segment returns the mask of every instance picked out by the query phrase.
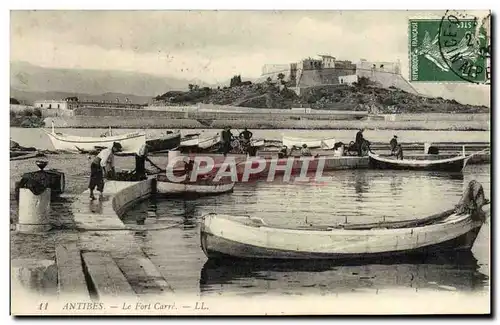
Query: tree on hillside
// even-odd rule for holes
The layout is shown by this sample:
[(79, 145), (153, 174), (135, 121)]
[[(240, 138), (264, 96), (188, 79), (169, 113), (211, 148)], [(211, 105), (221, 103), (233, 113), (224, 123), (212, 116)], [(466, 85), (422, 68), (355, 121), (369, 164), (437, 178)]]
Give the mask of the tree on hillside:
[(233, 87), (240, 86), (242, 82), (241, 77), (241, 75), (236, 75), (232, 77), (230, 81), (230, 87)]
[(266, 80), (266, 81), (269, 85), (272, 81), (271, 77), (268, 77)]
[(193, 91), (194, 87), (194, 85), (193, 84), (189, 84), (188, 87), (189, 91)]
[(20, 103), (17, 99), (11, 97), (10, 100), (10, 104), (17, 105), (21, 104)]

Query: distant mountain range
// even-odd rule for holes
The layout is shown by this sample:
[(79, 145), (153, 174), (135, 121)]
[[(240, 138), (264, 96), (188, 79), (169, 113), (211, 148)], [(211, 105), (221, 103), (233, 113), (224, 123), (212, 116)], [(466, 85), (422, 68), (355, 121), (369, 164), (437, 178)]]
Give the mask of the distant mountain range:
[(164, 77), (141, 73), (109, 70), (70, 69), (46, 68), (37, 66), (24, 62), (10, 62), (10, 80), (11, 96), (20, 100), (32, 102), (37, 99), (56, 99), (71, 96), (77, 96), (82, 99), (99, 100), (116, 100), (117, 96), (123, 102), (127, 96), (132, 103), (147, 103), (151, 98), (171, 90), (187, 90), (190, 83), (194, 83), (202, 87), (209, 85), (199, 80), (187, 80), (170, 77)]
[[(60, 99), (76, 95), (80, 100), (115, 101), (117, 97), (123, 103), (127, 97), (132, 103), (141, 104), (150, 102), (152, 98), (172, 90), (187, 90), (190, 83), (205, 87), (229, 86), (229, 80), (218, 84), (209, 84), (199, 80), (188, 80), (165, 76), (165, 77), (136, 72), (108, 70), (73, 69), (45, 68), (25, 62), (15, 61), (10, 63), (10, 96), (28, 104), (39, 99)], [(490, 106), (489, 87), (476, 88), (453, 84), (436, 84), (428, 85), (418, 84), (414, 87), (422, 94), (429, 96), (440, 96), (445, 98), (454, 99), (465, 104), (476, 104)], [(255, 79), (241, 78), (255, 83)]]

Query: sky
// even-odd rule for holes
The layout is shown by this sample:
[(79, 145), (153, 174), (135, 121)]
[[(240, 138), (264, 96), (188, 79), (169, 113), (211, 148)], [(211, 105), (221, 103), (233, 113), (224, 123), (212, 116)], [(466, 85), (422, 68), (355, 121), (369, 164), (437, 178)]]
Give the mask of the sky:
[[(11, 61), (23, 61), (43, 67), (99, 69), (134, 71), (187, 79), (199, 79), (209, 83), (224, 82), (236, 74), (251, 78), (259, 77), (264, 63), (289, 63), (320, 54), (330, 54), (339, 59), (347, 59), (355, 62), (362, 58), (372, 61), (395, 61), (400, 60), (404, 77), (408, 76), (408, 17), (442, 17), (443, 11), (426, 12), (418, 11), (11, 11)], [(462, 85), (457, 88), (484, 97), (490, 90), (485, 86)], [(458, 86), (452, 85), (454, 93)]]

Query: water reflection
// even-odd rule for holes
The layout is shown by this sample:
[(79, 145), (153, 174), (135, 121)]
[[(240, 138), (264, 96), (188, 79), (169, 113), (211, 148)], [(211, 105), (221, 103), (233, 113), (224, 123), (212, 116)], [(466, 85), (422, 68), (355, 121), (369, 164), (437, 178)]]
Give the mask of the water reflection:
[(301, 291), (305, 288), (334, 292), (343, 292), (367, 288), (381, 289), (393, 287), (424, 288), (434, 288), (440, 290), (476, 290), (484, 288), (487, 284), (488, 277), (478, 271), (479, 267), (478, 263), (471, 252), (418, 256), (394, 259), (388, 258), (368, 261), (287, 261), (282, 262), (274, 261), (245, 261), (241, 260), (221, 263), (216, 261), (208, 260), (202, 268), (200, 276), (200, 292), (208, 294), (223, 291), (232, 291), (237, 292), (243, 289), (256, 288), (257, 293), (270, 286), (278, 291), (288, 292)]
[(365, 170), (360, 170), (360, 172), (355, 174), (353, 182), (354, 182), (355, 193), (358, 194), (357, 199), (358, 200), (362, 200), (363, 198), (362, 194), (368, 192), (370, 188), (367, 175)]

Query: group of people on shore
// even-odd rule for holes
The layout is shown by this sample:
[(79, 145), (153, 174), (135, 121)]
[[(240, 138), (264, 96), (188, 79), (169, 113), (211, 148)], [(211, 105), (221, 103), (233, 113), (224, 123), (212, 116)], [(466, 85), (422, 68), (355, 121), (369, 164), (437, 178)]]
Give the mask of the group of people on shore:
[[(356, 133), (355, 144), (356, 148), (359, 156), (364, 156), (366, 152), (370, 150), (369, 145), (370, 147), (370, 142), (364, 138), (363, 133), (365, 129), (361, 129)], [(391, 152), (391, 156), (395, 156), (398, 159), (403, 159), (403, 150), (401, 144), (399, 144), (397, 138), (398, 138), (395, 134), (389, 143)]]
[[(98, 190), (101, 198), (104, 188), (104, 178), (114, 179), (116, 175), (114, 164), (114, 158), (115, 154), (122, 151), (122, 145), (118, 142), (114, 142), (110, 148), (106, 148), (100, 151), (92, 160), (90, 167), (90, 179), (88, 187), (90, 191), (90, 199), (95, 201), (94, 190)], [(148, 158), (148, 153), (151, 147), (145, 142), (135, 153), (135, 178), (138, 180), (146, 179), (146, 173), (145, 162), (147, 161), (156, 168), (161, 169)]]
[[(232, 142), (237, 138), (233, 135), (232, 131), (231, 126), (227, 126), (222, 130), (221, 135), (221, 142), (222, 153), (226, 156), (231, 151), (232, 147)], [(248, 153), (253, 135), (254, 134), (245, 127), (244, 130), (239, 133), (238, 140), (244, 151)]]

